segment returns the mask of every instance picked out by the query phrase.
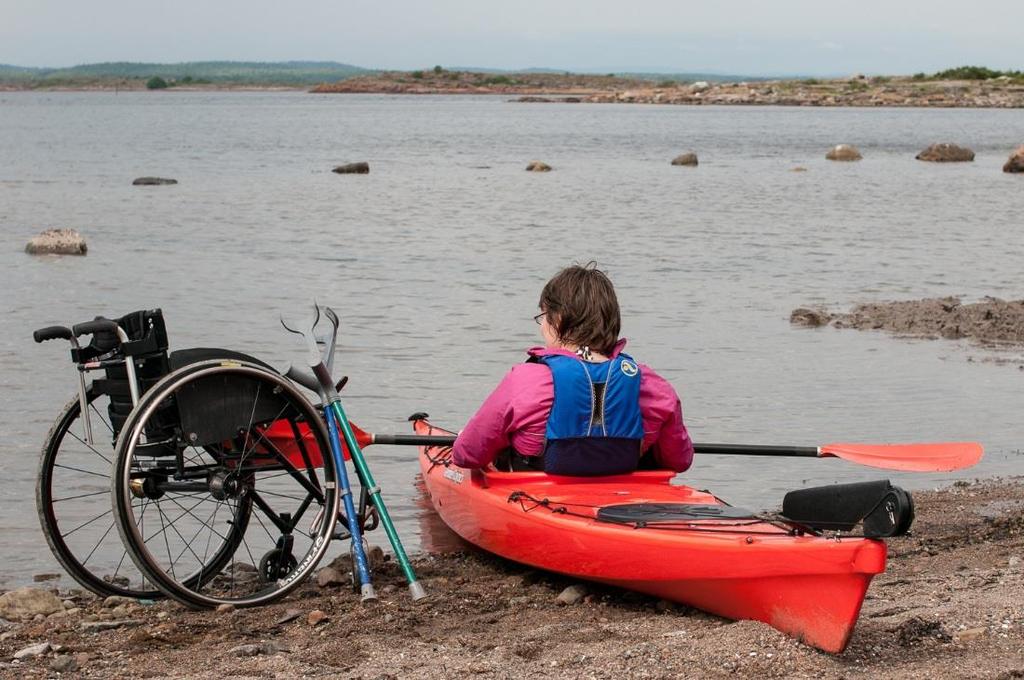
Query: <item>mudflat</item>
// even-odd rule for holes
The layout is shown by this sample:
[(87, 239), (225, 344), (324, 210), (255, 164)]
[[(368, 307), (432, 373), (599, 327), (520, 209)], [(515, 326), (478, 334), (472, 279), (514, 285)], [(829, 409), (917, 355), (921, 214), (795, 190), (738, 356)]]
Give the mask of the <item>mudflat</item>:
[[(889, 567), (873, 581), (850, 646), (840, 656), (819, 652), (760, 623), (727, 621), (692, 609), (621, 590), (572, 581), (473, 551), (418, 556), (414, 564), (431, 597), (413, 605), (395, 563), (383, 561), (376, 573), (380, 602), (363, 606), (347, 586), (318, 587), (313, 579), (285, 601), (260, 609), (196, 612), (165, 601), (148, 604), (99, 600), (80, 592), (61, 592), (68, 610), (41, 620), (8, 625), (0, 640), (0, 677), (52, 677), (56, 670), (85, 677), (243, 677), (441, 678), (474, 676), (484, 678), (756, 677), (879, 678), (931, 677), (1024, 678), (1024, 478), (967, 483), (915, 495), (918, 515), (911, 536), (889, 541)], [(46, 651), (13, 662), (14, 654), (33, 646)], [(565, 599), (575, 604), (561, 604), (559, 596), (572, 585), (575, 592)]]

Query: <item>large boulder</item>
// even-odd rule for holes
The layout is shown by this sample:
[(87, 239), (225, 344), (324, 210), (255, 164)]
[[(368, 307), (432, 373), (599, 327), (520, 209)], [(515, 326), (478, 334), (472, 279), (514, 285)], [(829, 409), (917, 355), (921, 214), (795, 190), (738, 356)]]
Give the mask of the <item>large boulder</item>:
[(527, 171), (534, 172), (548, 172), (552, 170), (551, 166), (541, 161), (531, 161), (526, 168)]
[(147, 177), (140, 177), (135, 179), (132, 184), (136, 186), (174, 185), (178, 183), (176, 179), (146, 176)]
[(963, 147), (950, 143), (939, 143), (930, 145), (916, 156), (917, 160), (933, 162), (968, 162), (974, 160), (975, 154), (971, 149)]
[(31, 239), (26, 246), (25, 251), (29, 254), (35, 255), (40, 254), (82, 255), (87, 254), (87, 245), (84, 239), (75, 229), (47, 229)]
[(828, 151), (826, 155), (826, 159), (836, 161), (858, 161), (862, 159), (862, 155), (856, 147), (846, 144), (839, 144)]
[(0, 618), (15, 621), (28, 621), (40, 614), (47, 616), (64, 610), (63, 602), (50, 591), (26, 587), (0, 594)]
[(1003, 167), (1003, 171), (1009, 173), (1020, 173), (1024, 172), (1024, 145), (1021, 145), (1011, 154), (1007, 162)]
[(691, 152), (687, 152), (678, 156), (671, 161), (671, 165), (676, 166), (698, 166), (698, 158), (696, 154)]

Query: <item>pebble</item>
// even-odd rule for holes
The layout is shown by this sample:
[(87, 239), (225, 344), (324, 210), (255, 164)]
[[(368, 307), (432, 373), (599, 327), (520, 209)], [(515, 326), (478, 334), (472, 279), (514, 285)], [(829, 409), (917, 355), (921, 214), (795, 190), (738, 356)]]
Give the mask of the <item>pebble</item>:
[(328, 566), (318, 571), (316, 576), (317, 584), (321, 588), (330, 586), (343, 584), (347, 582), (340, 572), (332, 567)]
[(987, 628), (983, 627), (978, 627), (969, 629), (956, 633), (956, 638), (961, 641), (970, 641), (984, 636), (987, 632)]
[(215, 612), (222, 613), (229, 613), (234, 612), (236, 608), (233, 604), (227, 603), (223, 603), (218, 605)]
[(301, 616), (301, 610), (292, 608), (287, 610), (280, 618), (275, 621), (275, 625), (282, 625), (293, 621)]
[(310, 612), (307, 617), (307, 621), (310, 626), (316, 626), (329, 621), (329, 616), (321, 610), (317, 609)]
[(38, 656), (45, 654), (51, 649), (51, 644), (48, 642), (43, 642), (26, 647), (16, 652), (12, 657), (16, 660), (23, 660), (27, 658)]
[(132, 620), (123, 619), (114, 621), (99, 621), (83, 622), (79, 627), (86, 632), (98, 632), (126, 627), (134, 627), (142, 624), (143, 622), (139, 620)]
[(60, 655), (55, 657), (50, 664), (51, 671), (52, 670), (59, 673), (67, 673), (76, 671), (80, 667), (75, 657), (68, 655)]
[(579, 584), (575, 584), (567, 587), (557, 596), (556, 600), (559, 604), (566, 605), (576, 605), (586, 596), (587, 592), (585, 587)]
[(123, 596), (113, 595), (104, 599), (103, 604), (103, 608), (116, 608), (116, 607), (135, 603), (135, 599)]
[(228, 653), (241, 657), (249, 657), (261, 655), (271, 655), (279, 651), (276, 645), (270, 642), (255, 644), (245, 644), (232, 648)]

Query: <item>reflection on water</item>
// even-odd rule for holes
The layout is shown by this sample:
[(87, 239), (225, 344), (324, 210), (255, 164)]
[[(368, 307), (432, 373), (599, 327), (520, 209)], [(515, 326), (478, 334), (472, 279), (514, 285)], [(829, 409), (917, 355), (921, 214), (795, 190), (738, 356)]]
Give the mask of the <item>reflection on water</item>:
[(418, 517), (420, 544), (422, 551), (434, 554), (443, 554), (464, 551), (471, 546), (449, 528), (441, 519), (439, 515), (434, 511), (421, 474), (417, 474), (415, 479), (414, 486), (417, 492), (414, 503), (418, 511)]
[[(831, 460), (811, 461), (702, 456), (682, 479), (748, 508), (774, 507), (786, 490), (804, 485), (887, 477), (916, 489), (958, 478), (1020, 471), (1021, 373), (1008, 366), (966, 360), (991, 354), (958, 342), (897, 341), (880, 333), (790, 328), (787, 315), (797, 306), (946, 295), (1019, 297), (1024, 244), (1019, 232), (1021, 178), (999, 172), (1010, 148), (1024, 136), (1024, 118), (1012, 110), (722, 108), (508, 103), (501, 98), (314, 96), (297, 93), (0, 93), (0, 272), (0, 372), (3, 376), (0, 527), (9, 555), (0, 569), (0, 588), (57, 568), (40, 536), (32, 496), (39, 448), (60, 407), (75, 393), (75, 378), (64, 347), (31, 343), (33, 328), (162, 306), (172, 347), (219, 346), (245, 351), (280, 367), (302, 359), (303, 348), (278, 326), (278, 316), (318, 300), (333, 305), (343, 317), (337, 371), (352, 378), (342, 395), (355, 422), (373, 432), (407, 432), (410, 412), (429, 411), (439, 425), (458, 429), (526, 347), (538, 341), (532, 318), (543, 281), (569, 262), (598, 259), (619, 288), (630, 352), (672, 381), (682, 396), (686, 420), (697, 441), (808, 445), (837, 441), (981, 440), (989, 453), (979, 468), (958, 474), (896, 475)], [(414, 486), (416, 449), (380, 446), (368, 455), (408, 548), (426, 547), (429, 517)], [(29, 237), (46, 227), (79, 228), (90, 244), (86, 258), (36, 258), (21, 252)], [(975, 163), (938, 165), (913, 160), (925, 145), (948, 139), (975, 149)], [(865, 155), (859, 164), (829, 163), (823, 152), (838, 142), (855, 143)], [(333, 164), (367, 159), (370, 175), (334, 176)], [(671, 168), (669, 160), (686, 148), (699, 152), (700, 168)], [(142, 174), (174, 177), (176, 186), (134, 187), (130, 182)], [(552, 173), (523, 172), (532, 158), (552, 164)]]

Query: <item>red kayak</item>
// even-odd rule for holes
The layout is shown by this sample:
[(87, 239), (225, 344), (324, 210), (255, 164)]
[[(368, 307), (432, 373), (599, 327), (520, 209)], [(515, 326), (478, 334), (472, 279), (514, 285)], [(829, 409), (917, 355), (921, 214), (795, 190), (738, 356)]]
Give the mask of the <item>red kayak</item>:
[[(555, 476), (540, 472), (502, 472), (495, 469), (469, 470), (450, 463), (450, 448), (420, 447), (420, 466), (433, 507), (452, 530), (478, 547), (517, 562), (575, 577), (638, 591), (730, 618), (761, 621), (827, 652), (841, 652), (848, 643), (872, 577), (885, 569), (886, 547), (881, 540), (861, 538), (827, 538), (783, 521), (759, 517), (728, 505), (709, 493), (669, 483), (676, 474), (670, 471), (640, 471), (623, 475), (587, 478)], [(452, 433), (418, 419), (413, 425), (418, 435), (448, 435)]]

